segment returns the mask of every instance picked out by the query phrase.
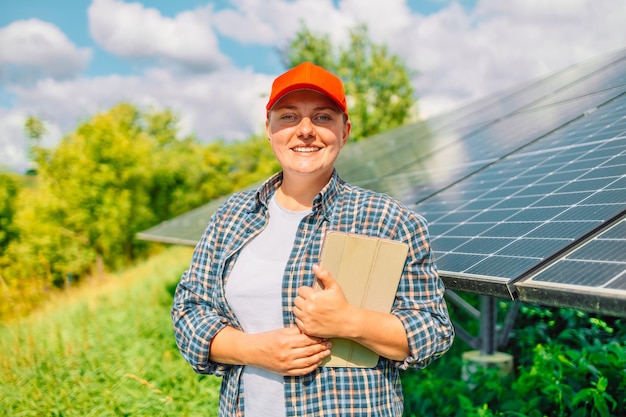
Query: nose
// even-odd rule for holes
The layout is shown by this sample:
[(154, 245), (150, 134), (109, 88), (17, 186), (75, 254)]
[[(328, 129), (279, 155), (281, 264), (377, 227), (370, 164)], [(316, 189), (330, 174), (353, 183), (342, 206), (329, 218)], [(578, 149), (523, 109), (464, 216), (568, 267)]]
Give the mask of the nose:
[(315, 136), (314, 135), (314, 126), (309, 117), (303, 117), (298, 125), (298, 127), (297, 131), (298, 137), (302, 137), (306, 138)]

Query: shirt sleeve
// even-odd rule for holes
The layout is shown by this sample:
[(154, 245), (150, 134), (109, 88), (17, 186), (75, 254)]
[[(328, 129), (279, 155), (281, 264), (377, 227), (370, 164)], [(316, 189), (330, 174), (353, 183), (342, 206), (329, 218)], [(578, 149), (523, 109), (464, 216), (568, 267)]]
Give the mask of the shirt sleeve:
[(445, 287), (437, 272), (433, 254), (430, 245), (430, 240), (425, 219), (418, 215), (414, 214), (403, 224), (409, 245), (408, 257), (398, 289), (392, 312), (402, 321), (406, 332), (409, 346), (410, 354), (404, 361), (394, 362), (394, 365), (402, 369), (412, 368), (419, 369), (426, 367), (429, 363), (441, 356), (451, 347), (454, 337), (454, 332), (444, 297)]
[(210, 361), (209, 356), (212, 338), (225, 327), (229, 325), (229, 320), (220, 311), (218, 293), (215, 289), (218, 285), (218, 272), (214, 266), (213, 254), (214, 248), (209, 244), (215, 240), (217, 216), (213, 216), (195, 249), (190, 266), (183, 274), (175, 292), (173, 306), (171, 312), (176, 342), (180, 352), (197, 373), (223, 375), (230, 366)]

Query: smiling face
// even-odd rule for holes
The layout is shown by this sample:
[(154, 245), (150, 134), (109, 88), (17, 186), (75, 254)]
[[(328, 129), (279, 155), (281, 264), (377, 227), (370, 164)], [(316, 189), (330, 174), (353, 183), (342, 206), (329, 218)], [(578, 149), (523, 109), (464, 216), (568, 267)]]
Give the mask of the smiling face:
[(340, 150), (347, 141), (350, 130), (350, 122), (345, 120), (344, 115), (329, 97), (311, 90), (299, 90), (290, 93), (281, 98), (274, 106), (269, 113), (266, 127), (268, 136), (274, 153), (283, 170), (285, 179), (300, 176), (315, 176), (319, 179), (329, 180)]

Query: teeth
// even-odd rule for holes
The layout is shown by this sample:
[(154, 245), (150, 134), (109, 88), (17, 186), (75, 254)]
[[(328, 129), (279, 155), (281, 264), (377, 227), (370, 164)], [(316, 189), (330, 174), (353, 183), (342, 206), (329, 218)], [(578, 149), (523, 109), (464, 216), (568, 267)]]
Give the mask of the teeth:
[(296, 152), (303, 152), (305, 153), (310, 152), (314, 152), (319, 150), (319, 148), (315, 147), (297, 147), (292, 149)]

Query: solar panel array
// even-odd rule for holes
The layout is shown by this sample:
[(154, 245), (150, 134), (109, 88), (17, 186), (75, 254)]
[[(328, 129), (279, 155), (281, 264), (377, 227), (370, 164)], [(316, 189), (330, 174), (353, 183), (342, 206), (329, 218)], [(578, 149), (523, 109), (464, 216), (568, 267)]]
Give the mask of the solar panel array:
[[(448, 288), (551, 305), (566, 306), (626, 316), (626, 235), (623, 217), (626, 212), (626, 49), (569, 68), (551, 76), (484, 99), (445, 115), (400, 128), (345, 147), (336, 165), (341, 176), (351, 183), (392, 195), (427, 217), (440, 273)], [(213, 202), (188, 214), (164, 223), (139, 235), (145, 239), (195, 244), (218, 202)]]
[(466, 284), (458, 284), (457, 280), (486, 281), (481, 277), (489, 277), (487, 288), (481, 292), (514, 298), (516, 289), (513, 284), (535, 268), (543, 261), (572, 245), (626, 210), (626, 97), (622, 96), (598, 111), (581, 118), (516, 152), (482, 169), (443, 191), (419, 203), (416, 207), (431, 223), (431, 231), (440, 269), (455, 282), (448, 286), (463, 289)]

